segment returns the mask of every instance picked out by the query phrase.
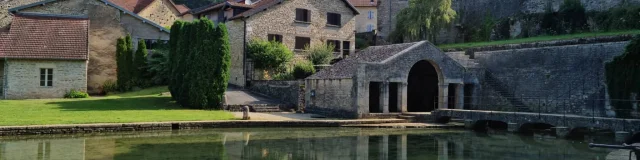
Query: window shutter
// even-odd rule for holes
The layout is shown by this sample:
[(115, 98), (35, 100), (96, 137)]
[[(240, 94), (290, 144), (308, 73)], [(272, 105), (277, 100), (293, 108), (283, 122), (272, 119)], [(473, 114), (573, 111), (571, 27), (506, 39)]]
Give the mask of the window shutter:
[(305, 22), (306, 20), (306, 22), (310, 22), (311, 20), (311, 12), (309, 10), (305, 10), (306, 16)]

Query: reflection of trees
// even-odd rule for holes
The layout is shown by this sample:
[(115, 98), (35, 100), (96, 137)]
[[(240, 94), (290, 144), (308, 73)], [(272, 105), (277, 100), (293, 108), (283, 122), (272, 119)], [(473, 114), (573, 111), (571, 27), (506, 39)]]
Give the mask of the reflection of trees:
[(208, 159), (221, 160), (226, 159), (225, 152), (225, 148), (221, 141), (222, 137), (221, 135), (210, 135), (203, 137), (184, 136), (170, 137), (136, 138), (135, 139), (129, 138), (119, 139), (115, 140), (117, 153), (115, 154), (114, 159), (120, 160), (155, 159)]

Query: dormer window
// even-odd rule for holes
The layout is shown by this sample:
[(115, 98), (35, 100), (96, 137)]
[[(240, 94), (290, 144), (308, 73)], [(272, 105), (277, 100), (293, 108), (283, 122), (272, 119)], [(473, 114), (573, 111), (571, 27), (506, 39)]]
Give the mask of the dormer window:
[(336, 26), (340, 26), (341, 24), (341, 15), (336, 13), (327, 13), (327, 25)]
[(296, 19), (294, 19), (298, 22), (310, 22), (311, 16), (311, 14), (309, 10), (305, 9), (303, 9), (297, 8), (296, 11)]

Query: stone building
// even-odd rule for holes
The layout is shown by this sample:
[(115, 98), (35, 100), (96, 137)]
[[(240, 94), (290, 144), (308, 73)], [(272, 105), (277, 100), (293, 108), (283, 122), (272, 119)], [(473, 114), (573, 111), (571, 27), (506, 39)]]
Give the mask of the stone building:
[(232, 55), (230, 84), (244, 86), (253, 79), (253, 70), (244, 49), (249, 40), (256, 39), (275, 40), (283, 43), (298, 55), (303, 51), (306, 45), (315, 45), (323, 43), (335, 44), (338, 55), (353, 53), (355, 48), (355, 36), (356, 16), (360, 12), (346, 0), (327, 0), (321, 1), (313, 0), (228, 0), (223, 2), (193, 10), (195, 17), (206, 17), (216, 22), (225, 22), (229, 31)]
[(332, 116), (354, 118), (363, 118), (374, 116), (400, 114), (410, 112), (429, 112), (437, 108), (446, 108), (499, 111), (510, 111), (610, 117), (615, 116), (615, 108), (610, 102), (606, 85), (606, 77), (605, 64), (617, 56), (621, 55), (631, 36), (612, 36), (570, 40), (566, 40), (474, 48), (469, 51), (459, 51), (443, 52), (428, 42), (421, 42), (369, 47), (305, 79), (305, 111)]
[[(472, 94), (469, 91), (465, 92), (465, 88), (472, 90), (474, 85), (478, 84), (478, 79), (470, 72), (453, 59), (428, 42), (421, 42), (369, 47), (339, 62), (330, 68), (321, 71), (311, 76), (306, 79), (306, 106), (305, 111), (341, 117), (358, 118), (364, 118), (374, 113), (428, 112), (443, 107), (462, 108), (464, 94)], [(448, 100), (455, 102), (449, 106)]]
[(184, 5), (179, 5), (175, 4), (172, 0), (108, 0), (115, 4), (142, 17), (152, 21), (161, 26), (167, 27), (172, 25), (174, 21), (180, 20), (189, 21), (193, 20), (193, 16), (189, 11), (190, 9)]
[(0, 58), (2, 58), (0, 69), (3, 73), (0, 80), (2, 83), (2, 96), (6, 99), (49, 98), (61, 98), (66, 93), (71, 90), (86, 91), (87, 87), (87, 78), (88, 50), (89, 20), (87, 16), (76, 16), (43, 14), (17, 13), (13, 19), (12, 25), (9, 32), (0, 36)]
[(378, 29), (377, 25), (378, 23), (377, 19), (378, 17), (378, 0), (349, 0), (350, 3), (356, 7), (361, 14), (357, 15), (356, 18), (356, 32), (359, 33), (366, 32), (370, 32), (374, 31)]
[(123, 37), (130, 33), (135, 43), (139, 40), (148, 40), (152, 41), (159, 40), (169, 40), (169, 32), (166, 28), (155, 23), (109, 1), (105, 0), (46, 0), (38, 2), (16, 7), (9, 9), (9, 12), (13, 14), (28, 13), (51, 14), (57, 14), (69, 16), (87, 16), (90, 23), (88, 37), (88, 44), (89, 60), (87, 70), (87, 82), (86, 86), (89, 93), (100, 93), (102, 90), (102, 86), (105, 81), (116, 81), (116, 42), (118, 38)]

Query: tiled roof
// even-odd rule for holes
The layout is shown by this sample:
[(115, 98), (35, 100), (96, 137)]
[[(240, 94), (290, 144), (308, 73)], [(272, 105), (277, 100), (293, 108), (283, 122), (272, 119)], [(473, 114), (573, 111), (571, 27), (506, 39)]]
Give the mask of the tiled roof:
[(179, 13), (183, 15), (184, 14), (188, 12), (189, 12), (190, 9), (186, 6), (182, 4), (178, 5), (174, 5), (174, 6), (178, 11)]
[(223, 1), (216, 3), (215, 3), (201, 7), (194, 9), (191, 11), (195, 14), (197, 14), (209, 11), (218, 9), (223, 7), (224, 6), (229, 6), (247, 8), (252, 8), (256, 5), (249, 5), (242, 3), (241, 4), (239, 0), (225, 0), (227, 1)]
[[(159, 25), (154, 22), (140, 16), (136, 14), (131, 11), (124, 8), (108, 0), (96, 0), (113, 7), (142, 21), (147, 24), (149, 24), (159, 29), (164, 32), (169, 33), (170, 33), (170, 31), (164, 27)], [(12, 8), (11, 7), (8, 11), (15, 14), (25, 9), (38, 6), (45, 5), (49, 3), (54, 3), (62, 0), (44, 0), (42, 1), (33, 3), (16, 7)]]
[(6, 58), (25, 59), (50, 59), (73, 60), (88, 60), (88, 37), (89, 19), (85, 16), (76, 16), (58, 15), (44, 14), (18, 13), (13, 19), (9, 33), (1, 37), (2, 41), (0, 45), (0, 57)]
[(350, 56), (328, 68), (324, 69), (309, 77), (306, 79), (343, 79), (352, 78), (357, 70), (357, 64), (364, 62), (371, 62), (369, 63), (381, 62), (390, 58), (413, 46), (419, 45), (424, 43), (418, 42), (410, 43), (397, 44), (381, 46), (375, 46), (369, 47), (355, 54)]
[(358, 7), (364, 7), (373, 6), (377, 6), (378, 0), (349, 0), (349, 1), (353, 6)]
[(127, 10), (137, 14), (138, 13), (155, 1), (156, 0), (107, 0)]

